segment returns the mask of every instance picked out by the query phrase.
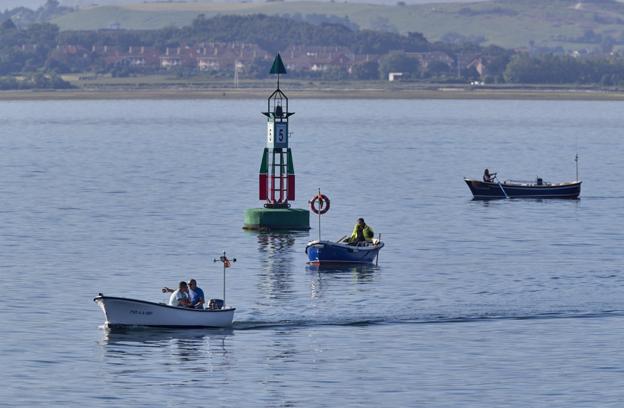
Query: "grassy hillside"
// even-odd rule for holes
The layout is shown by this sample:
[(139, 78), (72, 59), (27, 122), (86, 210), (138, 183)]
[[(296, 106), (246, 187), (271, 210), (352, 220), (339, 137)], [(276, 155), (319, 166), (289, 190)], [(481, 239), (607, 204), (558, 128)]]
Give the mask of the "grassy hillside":
[[(90, 6), (94, 4), (97, 4), (101, 6), (110, 5), (117, 5), (115, 6), (137, 3), (152, 3), (165, 2), (162, 0), (144, 0), (142, 1), (132, 0), (60, 0), (63, 5), (70, 6)], [(444, 3), (461, 2), (466, 3), (478, 1), (488, 1), (486, 0), (406, 0), (406, 3), (413, 4), (438, 3)], [(393, 0), (352, 0), (350, 2), (363, 3), (392, 4), (397, 2)], [(23, 2), (37, 4), (37, 7), (45, 2), (45, 0), (1, 0), (16, 4), (25, 3)], [(193, 3), (210, 3), (214, 0), (186, 0), (186, 2)], [(240, 2), (240, 0), (225, 0), (225, 2)], [(266, 0), (251, 0), (257, 2), (263, 2)], [(176, 0), (177, 2), (181, 2), (180, 0)]]
[(218, 14), (250, 14), (254, 13), (277, 14), (323, 14), (347, 17), (362, 28), (394, 30), (404, 33), (411, 31), (423, 32), (430, 40), (439, 40), (449, 33), (456, 33), (468, 37), (483, 37), (486, 44), (495, 44), (507, 47), (525, 47), (531, 42), (538, 46), (562, 46), (576, 49), (595, 45), (600, 42), (597, 35), (608, 35), (624, 42), (624, 4), (607, 0), (578, 1), (574, 0), (501, 0), (472, 3), (441, 3), (409, 6), (326, 2), (215, 3), (144, 3), (120, 7), (106, 6), (86, 8), (74, 13), (63, 16), (53, 21), (65, 30), (107, 28), (116, 22), (123, 28), (139, 29), (164, 27), (170, 25), (179, 26), (189, 24), (196, 15), (202, 13), (208, 17)]

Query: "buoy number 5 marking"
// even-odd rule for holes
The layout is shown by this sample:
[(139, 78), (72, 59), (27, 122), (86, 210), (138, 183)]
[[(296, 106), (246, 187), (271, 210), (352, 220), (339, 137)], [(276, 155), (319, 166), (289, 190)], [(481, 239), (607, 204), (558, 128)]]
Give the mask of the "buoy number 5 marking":
[(279, 128), (278, 131), (278, 140), (279, 142), (283, 142), (284, 140), (284, 130), (283, 128)]

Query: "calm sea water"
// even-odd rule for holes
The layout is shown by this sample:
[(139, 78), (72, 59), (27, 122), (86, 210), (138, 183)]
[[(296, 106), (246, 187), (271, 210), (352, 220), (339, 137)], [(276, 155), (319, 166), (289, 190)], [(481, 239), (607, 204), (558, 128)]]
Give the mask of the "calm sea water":
[[(315, 218), (310, 233), (261, 234), (242, 231), (244, 209), (257, 206), (257, 177), (265, 135), (264, 101), (185, 101), (0, 102), (0, 380), (0, 405), (5, 406), (283, 406), (583, 407), (622, 406), (624, 399), (624, 163), (624, 119), (621, 102), (426, 101), (337, 101), (293, 100), (292, 140), (298, 187), (296, 206), (303, 207), (319, 186), (332, 200), (332, 209), (323, 219), (323, 237), (337, 238), (350, 231), (357, 217), (364, 216), (386, 242), (378, 266), (320, 270), (305, 266), (304, 244), (318, 235)], [(98, 293), (164, 301), (160, 288), (194, 276), (210, 297), (220, 297), (221, 269), (211, 261), (224, 250), (239, 260), (228, 273), (228, 302), (238, 308), (233, 330), (144, 330), (109, 332), (100, 327), (105, 319), (91, 299)], [(576, 201), (473, 201), (462, 177), (480, 177), (485, 166), (498, 172), (501, 178), (563, 180), (575, 179), (574, 155), (579, 151), (582, 198)]]

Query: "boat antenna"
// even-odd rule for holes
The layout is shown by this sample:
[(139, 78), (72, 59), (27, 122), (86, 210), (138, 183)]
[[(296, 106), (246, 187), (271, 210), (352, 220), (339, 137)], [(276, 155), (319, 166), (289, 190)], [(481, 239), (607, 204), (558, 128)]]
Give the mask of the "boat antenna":
[(330, 208), (330, 203), (329, 198), (322, 194), (320, 188), (318, 188), (318, 192), (308, 203), (310, 204), (310, 208), (318, 217), (318, 241), (321, 242), (321, 215), (325, 214)]
[[(319, 243), (321, 240), (321, 214), (319, 210), (318, 219), (318, 237)], [(318, 191), (318, 196), (320, 200), (322, 200), (321, 191), (319, 186)]]
[(579, 179), (578, 158), (578, 134), (576, 134), (575, 137), (575, 145), (576, 153), (575, 157), (576, 171), (576, 180), (578, 183)]
[(225, 308), (226, 302), (225, 304), (226, 294), (226, 269), (230, 267), (232, 263), (237, 261), (236, 258), (228, 259), (226, 255), (226, 252), (224, 251), (222, 256), (218, 258), (213, 259), (213, 262), (222, 262), (223, 266), (223, 308)]

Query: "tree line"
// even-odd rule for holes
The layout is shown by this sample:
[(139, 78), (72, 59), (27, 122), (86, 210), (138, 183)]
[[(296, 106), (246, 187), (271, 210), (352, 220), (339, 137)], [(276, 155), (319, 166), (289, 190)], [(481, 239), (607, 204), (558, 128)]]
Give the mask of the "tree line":
[(276, 53), (292, 45), (325, 46), (344, 46), (359, 54), (382, 54), (392, 50), (401, 50), (410, 52), (427, 51), (432, 46), (421, 33), (410, 33), (406, 35), (368, 30), (353, 30), (343, 24), (323, 22), (316, 24), (284, 17), (258, 14), (246, 16), (223, 15), (210, 18), (200, 15), (188, 26), (179, 28), (171, 27), (153, 30), (110, 30), (88, 31), (65, 31), (60, 33), (58, 37), (59, 44), (67, 44), (88, 46), (95, 45), (111, 45), (124, 47), (133, 46), (151, 46), (161, 49), (203, 42), (239, 42), (256, 44), (270, 53)]
[(73, 7), (62, 6), (58, 0), (47, 0), (45, 4), (35, 10), (24, 7), (16, 7), (12, 9), (0, 10), (0, 21), (4, 21), (11, 18), (17, 25), (23, 28), (35, 23), (42, 23), (47, 22), (51, 19), (75, 11)]
[[(256, 44), (270, 53), (282, 51), (290, 46), (344, 46), (354, 53), (376, 55), (373, 60), (353, 64), (349, 67), (337, 67), (319, 72), (292, 72), (291, 76), (317, 77), (324, 79), (342, 79), (373, 80), (386, 79), (389, 72), (403, 72), (404, 79), (437, 82), (463, 82), (473, 79), (496, 83), (624, 85), (624, 59), (616, 56), (576, 59), (570, 56), (534, 55), (493, 46), (482, 46), (467, 42), (430, 42), (420, 33), (415, 32), (404, 34), (360, 29), (340, 23), (340, 19), (327, 19), (322, 16), (308, 19), (261, 15), (231, 16), (227, 15), (210, 18), (200, 15), (188, 27), (170, 27), (153, 30), (118, 30), (60, 31), (57, 26), (47, 23), (35, 23), (19, 28), (9, 18), (0, 23), (0, 76), (24, 76), (38, 79), (31, 81), (33, 87), (42, 86), (61, 87), (66, 86), (57, 75), (72, 72), (111, 73), (115, 75), (138, 75), (150, 72), (127, 66), (111, 66), (96, 55), (61, 56), (57, 48), (65, 46), (80, 46), (90, 50), (92, 46), (108, 46), (126, 49), (131, 46), (151, 47), (161, 50), (206, 42), (240, 42)], [(245, 75), (250, 78), (266, 77), (267, 61), (256, 61), (246, 67)], [(467, 56), (479, 56), (486, 69), (478, 73), (476, 66), (470, 66)], [(425, 61), (418, 54), (440, 52), (446, 55), (446, 59)], [(0, 88), (5, 89), (15, 85), (14, 81), (6, 79), (0, 83)], [(188, 70), (179, 73), (194, 76), (198, 71)], [(229, 76), (230, 72), (210, 74)]]

